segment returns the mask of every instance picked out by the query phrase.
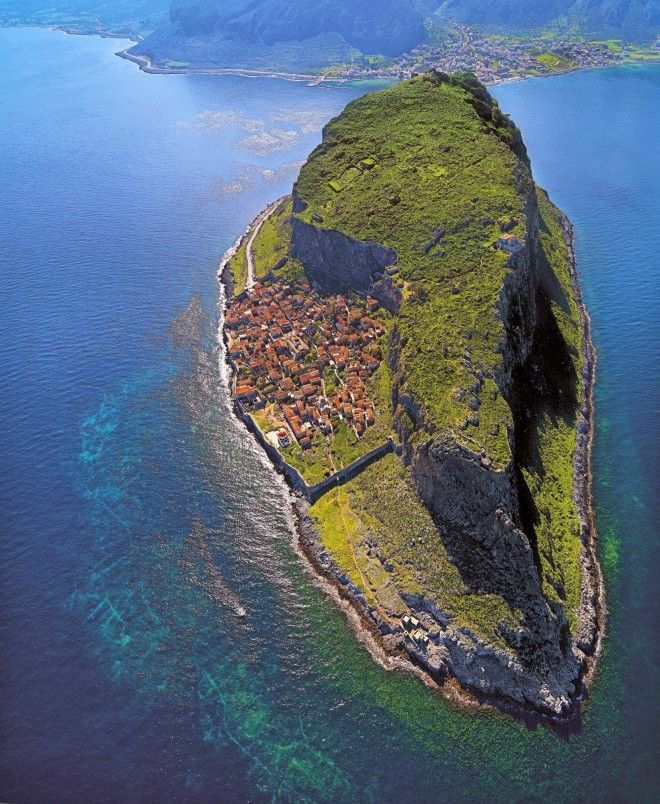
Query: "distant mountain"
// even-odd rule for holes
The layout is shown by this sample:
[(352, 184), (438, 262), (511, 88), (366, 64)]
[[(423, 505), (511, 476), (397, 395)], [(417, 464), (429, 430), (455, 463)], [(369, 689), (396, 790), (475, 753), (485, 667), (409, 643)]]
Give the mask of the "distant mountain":
[(170, 18), (173, 28), (184, 35), (199, 34), (251, 42), (258, 41), (268, 46), (279, 42), (308, 40), (320, 35), (337, 34), (345, 39), (348, 45), (363, 52), (395, 55), (411, 48), (425, 37), (424, 18), (420, 4), (406, 0), (353, 0), (342, 2), (335, 0), (209, 0), (192, 4), (187, 0), (172, 3)]
[(577, 28), (593, 35), (622, 37), (631, 40), (650, 40), (657, 34), (660, 0), (317, 0), (173, 0), (167, 21), (132, 52), (161, 65), (171, 63), (201, 67), (232, 67), (252, 69), (315, 72), (332, 65), (358, 62), (367, 55), (396, 56), (425, 41), (427, 37), (426, 21), (432, 16), (439, 22), (461, 22), (496, 30), (521, 31), (554, 25), (560, 31)]
[(20, 23), (57, 25), (81, 32), (112, 32), (147, 38), (130, 50), (134, 55), (147, 56), (154, 64), (171, 66), (218, 67), (293, 72), (318, 72), (332, 65), (358, 63), (372, 56), (394, 57), (426, 41), (428, 22), (432, 17), (436, 35), (443, 24), (459, 22), (495, 31), (522, 32), (551, 26), (561, 32), (569, 29), (600, 37), (618, 37), (630, 41), (652, 41), (660, 29), (660, 0), (58, 0), (0, 0), (0, 24)]
[(1, 0), (0, 5), (0, 24), (32, 24), (57, 25), (79, 32), (98, 32), (127, 34), (135, 36), (148, 33), (166, 20), (171, 0), (58, 0)]
[(335, 63), (352, 61), (361, 54), (397, 55), (413, 47), (426, 38), (425, 17), (440, 4), (435, 0), (175, 0), (171, 6), (168, 21), (138, 51), (149, 56), (155, 61), (173, 60), (201, 65), (313, 70)]
[(650, 40), (657, 35), (660, 24), (660, 0), (487, 0), (443, 0), (439, 10), (450, 19), (469, 24), (501, 29), (520, 30), (556, 25), (575, 25), (586, 34), (601, 36), (609, 35), (632, 40)]

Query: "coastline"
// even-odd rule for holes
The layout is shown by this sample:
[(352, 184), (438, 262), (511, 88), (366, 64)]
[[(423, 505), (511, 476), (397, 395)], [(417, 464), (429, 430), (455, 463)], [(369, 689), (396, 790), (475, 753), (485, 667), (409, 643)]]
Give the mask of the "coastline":
[[(541, 724), (563, 733), (571, 733), (580, 727), (582, 704), (594, 679), (602, 649), (605, 630), (606, 606), (603, 577), (597, 554), (597, 539), (592, 491), (592, 449), (595, 423), (593, 390), (595, 378), (596, 353), (591, 336), (590, 318), (583, 301), (574, 246), (574, 230), (567, 216), (563, 215), (564, 236), (569, 257), (571, 278), (579, 309), (583, 336), (583, 390), (576, 422), (577, 439), (574, 460), (573, 494), (580, 518), (583, 553), (581, 563), (582, 588), (575, 642), (582, 654), (575, 693), (568, 711), (559, 716), (519, 703), (502, 695), (485, 694), (462, 683), (444, 669), (435, 674), (425, 663), (422, 654), (395, 637), (389, 624), (378, 617), (378, 611), (369, 605), (362, 591), (351, 582), (332, 561), (308, 515), (309, 503), (294, 487), (281, 469), (263, 449), (264, 456), (282, 479), (289, 494), (295, 548), (314, 581), (342, 610), (358, 640), (368, 651), (375, 662), (385, 669), (400, 669), (419, 677), (426, 686), (439, 692), (454, 706), (468, 712), (496, 710), (524, 722), (529, 728)], [(228, 342), (224, 324), (224, 311), (232, 294), (233, 280), (229, 262), (265, 214), (262, 210), (221, 258), (217, 274), (222, 287), (219, 329), (222, 342), (222, 356), (232, 412), (250, 433), (234, 406), (231, 391), (232, 368), (228, 356)]]
[[(195, 74), (277, 79), (298, 82), (306, 82), (310, 87), (327, 86), (331, 87), (348, 84), (358, 86), (375, 82), (395, 83), (404, 79), (397, 75), (374, 76), (353, 78), (339, 76), (331, 78), (315, 73), (296, 73), (283, 71), (253, 70), (246, 68), (184, 67), (165, 67), (154, 64), (149, 56), (130, 54), (127, 49), (116, 53), (119, 57), (134, 63), (145, 73), (165, 75), (191, 75)], [(660, 63), (660, 56), (654, 60), (626, 60), (614, 64), (592, 65), (576, 65), (549, 73), (514, 76), (493, 81), (483, 81), (485, 86), (490, 87), (536, 79), (548, 79), (573, 73), (594, 70), (600, 70), (636, 64)], [(135, 43), (141, 40), (128, 36)]]
[(0, 28), (33, 28), (49, 30), (62, 33), (68, 36), (97, 36), (103, 39), (110, 39), (127, 40), (136, 44), (143, 41), (142, 37), (134, 33), (114, 31), (100, 28), (98, 29), (87, 29), (83, 28), (79, 29), (74, 27), (53, 23), (53, 24), (33, 22), (19, 23), (11, 23), (9, 24), (0, 22)]
[[(321, 547), (319, 537), (307, 515), (310, 505), (302, 493), (294, 488), (280, 468), (270, 457), (247, 427), (235, 408), (231, 392), (233, 371), (228, 355), (228, 340), (223, 320), (227, 305), (233, 293), (233, 278), (230, 263), (263, 214), (262, 210), (250, 223), (220, 258), (216, 274), (220, 286), (218, 334), (218, 344), (221, 350), (220, 355), (221, 375), (226, 382), (228, 405), (232, 414), (258, 446), (264, 459), (279, 478), (288, 496), (294, 549), (314, 584), (326, 594), (343, 613), (356, 639), (367, 651), (373, 661), (385, 670), (400, 670), (415, 676), (429, 688), (443, 695), (448, 702), (462, 711), (473, 712), (496, 709), (495, 703), (479, 698), (453, 677), (447, 675), (439, 682), (422, 666), (414, 662), (407, 652), (389, 650), (383, 641), (383, 635), (370, 613), (366, 600), (357, 588), (351, 588), (341, 580), (341, 573)], [(530, 711), (511, 707), (509, 713), (514, 717), (529, 720)], [(506, 711), (506, 702), (500, 702), (499, 711)], [(532, 723), (539, 719), (532, 716)]]
[(577, 444), (574, 459), (574, 494), (581, 521), (581, 535), (584, 553), (582, 564), (582, 597), (580, 605), (578, 631), (587, 625), (587, 618), (593, 621), (593, 632), (585, 647), (581, 681), (586, 692), (593, 682), (602, 652), (606, 626), (607, 609), (604, 579), (597, 551), (598, 542), (593, 497), (593, 445), (595, 433), (595, 411), (594, 390), (596, 375), (597, 355), (591, 333), (591, 320), (583, 299), (576, 259), (573, 226), (567, 216), (563, 215), (564, 234), (569, 256), (571, 277), (580, 312), (583, 337), (583, 391), (577, 427)]
[(119, 57), (136, 64), (141, 71), (149, 74), (172, 75), (184, 75), (193, 74), (243, 77), (248, 78), (267, 78), (300, 82), (309, 82), (317, 80), (319, 76), (315, 74), (292, 73), (252, 70), (241, 68), (219, 68), (163, 67), (157, 66), (146, 56), (130, 54), (127, 49), (116, 53)]
[[(137, 65), (139, 70), (147, 74), (160, 75), (210, 75), (234, 77), (275, 79), (307, 84), (310, 88), (325, 86), (331, 88), (347, 84), (355, 86), (377, 82), (389, 84), (404, 80), (399, 75), (362, 77), (354, 78), (338, 76), (334, 78), (318, 73), (297, 73), (285, 71), (261, 70), (233, 67), (168, 67), (156, 65), (148, 56), (128, 53), (130, 48), (114, 52), (116, 56)], [(514, 76), (493, 81), (483, 81), (485, 87), (493, 87), (535, 79), (548, 79), (576, 72), (605, 69), (630, 65), (660, 64), (660, 55), (655, 59), (627, 59), (614, 64), (594, 65), (576, 65), (549, 73)], [(78, 29), (63, 25), (31, 22), (25, 23), (0, 24), (0, 27), (24, 27), (43, 28), (63, 33), (72, 36), (98, 36), (105, 39), (124, 39), (136, 44), (144, 40), (140, 35), (100, 29)]]

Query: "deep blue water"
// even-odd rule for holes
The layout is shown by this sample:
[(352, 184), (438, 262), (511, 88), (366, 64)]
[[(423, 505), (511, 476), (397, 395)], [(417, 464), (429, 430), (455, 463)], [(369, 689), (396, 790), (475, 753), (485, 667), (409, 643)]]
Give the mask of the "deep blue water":
[[(491, 714), (463, 715), (413, 678), (381, 669), (357, 643), (343, 615), (313, 582), (293, 550), (284, 492), (260, 454), (230, 415), (213, 350), (218, 258), (266, 202), (286, 192), (325, 122), (357, 94), (357, 89), (314, 90), (284, 82), (191, 76), (148, 76), (113, 55), (120, 43), (41, 30), (0, 30), (0, 462), (1, 571), (0, 581), (0, 799), (14, 801), (406, 800), (652, 799), (657, 787), (657, 542), (659, 178), (657, 138), (659, 67), (599, 71), (499, 87), (496, 95), (523, 129), (538, 179), (574, 220), (582, 280), (598, 347), (596, 501), (611, 613), (605, 656), (579, 732), (567, 737)], [(195, 297), (206, 310), (201, 346), (190, 347), (191, 325), (170, 326)]]

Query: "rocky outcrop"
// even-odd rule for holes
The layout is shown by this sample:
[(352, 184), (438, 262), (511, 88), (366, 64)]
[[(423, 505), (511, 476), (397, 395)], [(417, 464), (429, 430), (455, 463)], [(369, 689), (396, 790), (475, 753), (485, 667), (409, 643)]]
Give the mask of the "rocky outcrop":
[[(364, 242), (355, 240), (336, 230), (304, 221), (294, 214), (292, 218), (292, 235), (290, 253), (303, 264), (309, 280), (323, 292), (332, 293), (350, 290), (360, 293), (367, 293), (376, 281), (383, 278), (387, 267), (397, 262), (397, 255), (394, 250), (373, 242)], [(299, 212), (305, 210), (305, 201), (294, 191), (294, 213)]]
[(403, 300), (403, 293), (400, 287), (393, 280), (389, 275), (385, 274), (379, 279), (375, 279), (370, 290), (371, 295), (377, 299), (381, 306), (393, 314), (398, 314)]
[[(541, 363), (539, 340), (553, 336), (547, 318), (548, 299), (544, 285), (544, 262), (539, 240), (539, 214), (533, 187), (522, 167), (518, 185), (527, 191), (525, 248), (508, 259), (510, 270), (502, 286), (497, 313), (504, 325), (505, 336), (499, 347), (501, 362), (492, 377), (512, 410), (513, 422), (508, 434), (511, 456), (505, 465), (494, 466), (489, 456), (474, 451), (449, 433), (435, 435), (425, 421), (425, 413), (407, 391), (404, 376), (397, 376), (397, 339), (392, 337), (390, 363), (397, 377), (393, 401), (398, 410), (395, 421), (417, 490), (436, 522), (439, 535), (468, 589), (477, 594), (497, 594), (520, 614), (520, 628), (514, 630), (502, 622), (498, 631), (512, 652), (485, 645), (468, 630), (442, 626), (438, 640), (432, 641), (421, 663), (443, 666), (465, 684), (489, 694), (531, 703), (537, 708), (559, 716), (571, 709), (581, 670), (581, 645), (593, 639), (593, 617), (584, 617), (574, 645), (562, 607), (547, 600), (542, 590), (534, 532), (528, 518), (519, 462), (527, 447), (527, 422), (532, 416), (535, 395), (548, 396), (542, 373), (533, 371)], [(558, 346), (552, 359), (551, 383), (562, 383), (561, 372), (570, 370)], [(483, 373), (475, 372), (473, 409), (478, 410)], [(431, 601), (419, 600), (420, 609), (431, 611)], [(594, 597), (587, 582), (584, 595)]]
[[(547, 673), (542, 676), (531, 674), (527, 665), (511, 653), (483, 643), (469, 628), (457, 625), (450, 614), (437, 609), (433, 602), (416, 595), (406, 595), (406, 601), (422, 622), (430, 637), (430, 642), (422, 651), (408, 640), (403, 646), (419, 664), (426, 667), (438, 680), (444, 675), (450, 675), (458, 679), (466, 686), (491, 700), (509, 700), (521, 705), (530, 705), (534, 708), (552, 716), (562, 715), (569, 711), (573, 703), (578, 675), (578, 664), (575, 659), (558, 665), (554, 673)], [(512, 643), (520, 635), (517, 631), (509, 634)]]
[[(424, 539), (416, 537), (414, 518), (387, 508), (400, 486), (385, 485), (386, 498), (368, 498), (364, 486), (353, 495), (356, 508), (363, 502), (372, 518), (360, 524), (360, 538), (370, 561), (380, 562), (370, 583), (373, 606), (330, 558), (306, 521), (308, 553), (315, 555), (322, 572), (331, 575), (394, 649), (403, 651), (439, 681), (447, 674), (492, 700), (515, 702), (558, 718), (575, 712), (584, 678), (598, 653), (602, 631), (602, 583), (594, 550), (590, 492), (591, 393), (593, 362), (588, 323), (577, 287), (570, 231), (565, 232), (573, 288), (561, 244), (561, 216), (534, 185), (521, 135), (474, 78), (432, 72), (388, 92), (386, 105), (359, 100), (324, 133), (324, 142), (304, 168), (294, 189), (289, 255), (321, 291), (372, 293), (392, 312), (387, 353), (394, 429), (402, 447), (397, 449), (426, 511), (412, 497), (409, 504), (422, 514)], [(399, 97), (435, 109), (445, 94), (466, 102), (466, 120), (477, 123), (495, 160), (503, 158), (501, 177), (515, 196), (516, 204), (489, 208), (489, 198), (475, 211), (474, 184), (460, 213), (430, 191), (423, 201), (407, 161), (369, 172), (369, 191), (359, 198), (360, 183), (342, 185), (341, 196), (327, 178), (360, 163), (360, 153), (374, 153), (371, 166), (384, 164), (391, 149), (392, 128), (379, 125)], [(467, 256), (474, 242), (475, 265), (491, 273), (487, 294), (455, 299), (471, 269)], [(362, 130), (359, 111), (365, 107), (377, 125), (364, 145), (354, 132)], [(394, 182), (399, 192), (396, 212), (368, 203), (389, 193)], [(438, 128), (433, 134), (414, 159), (435, 159)], [(578, 427), (573, 472), (574, 507), (570, 508), (572, 444), (566, 425)], [(343, 231), (348, 209), (364, 210), (365, 218)], [(402, 613), (407, 609), (419, 618), (426, 633), (414, 631)], [(377, 541), (395, 546), (396, 559), (376, 550)], [(452, 574), (431, 576), (434, 559)], [(582, 541), (581, 584), (577, 559), (579, 525)], [(407, 117), (402, 114), (397, 124), (410, 140)], [(387, 592), (378, 577), (382, 570), (390, 574)], [(471, 142), (465, 142), (465, 160), (472, 155)], [(372, 227), (369, 217), (382, 214)]]
[[(393, 625), (391, 619), (383, 616), (380, 609), (369, 604), (363, 591), (338, 568), (323, 545), (302, 500), (294, 500), (300, 547), (319, 573), (336, 584), (341, 596), (349, 600), (363, 616), (366, 624), (381, 635), (381, 644), (389, 654), (404, 654), (416, 665), (422, 668), (439, 684), (451, 676), (487, 702), (495, 703), (515, 713), (532, 709), (552, 718), (567, 716), (573, 709), (580, 683), (580, 667), (576, 657), (570, 656), (568, 660), (557, 664), (552, 672), (530, 673), (530, 667), (513, 652), (506, 651), (485, 643), (467, 627), (457, 624), (452, 614), (439, 609), (433, 601), (421, 595), (401, 593), (401, 597), (421, 622), (429, 638), (427, 645), (419, 645), (409, 638), (400, 625)], [(511, 643), (524, 639), (522, 632), (508, 633)]]
[(441, 652), (444, 662), (459, 680), (484, 692), (530, 701), (538, 708), (560, 714), (570, 707), (579, 671), (578, 661), (570, 651), (564, 651), (568, 638), (567, 623), (560, 608), (551, 606), (543, 595), (532, 546), (522, 527), (513, 463), (501, 471), (485, 466), (481, 457), (455, 443), (444, 439), (429, 441), (414, 451), (411, 469), (419, 492), (437, 523), (439, 534), (468, 588), (474, 593), (498, 595), (521, 614), (521, 627), (514, 630), (502, 622), (499, 628), (501, 636), (513, 649), (509, 653), (482, 644), (468, 629), (447, 629), (440, 640), (447, 652)]

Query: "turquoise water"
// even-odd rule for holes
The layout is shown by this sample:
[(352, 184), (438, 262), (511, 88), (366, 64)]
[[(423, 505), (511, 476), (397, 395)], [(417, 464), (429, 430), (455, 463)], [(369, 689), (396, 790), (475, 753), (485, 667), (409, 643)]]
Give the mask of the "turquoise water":
[(355, 639), (343, 615), (314, 583), (293, 550), (284, 489), (230, 414), (217, 358), (217, 258), (265, 203), (288, 190), (299, 163), (319, 139), (321, 125), (358, 93), (356, 89), (314, 90), (284, 82), (190, 76), (147, 76), (113, 55), (117, 42), (18, 28), (0, 31), (0, 153), (1, 366), (0, 385), (2, 572), (0, 579), (1, 724), (0, 797), (10, 801), (434, 800), (652, 799), (657, 779), (657, 588), (657, 472), (658, 226), (657, 102), (660, 71), (654, 68), (593, 72), (497, 88), (498, 97), (523, 128), (539, 179), (574, 219), (583, 283), (599, 352), (596, 499), (611, 613), (605, 656), (579, 730), (561, 735), (489, 713), (459, 713), (413, 678), (380, 669)]

